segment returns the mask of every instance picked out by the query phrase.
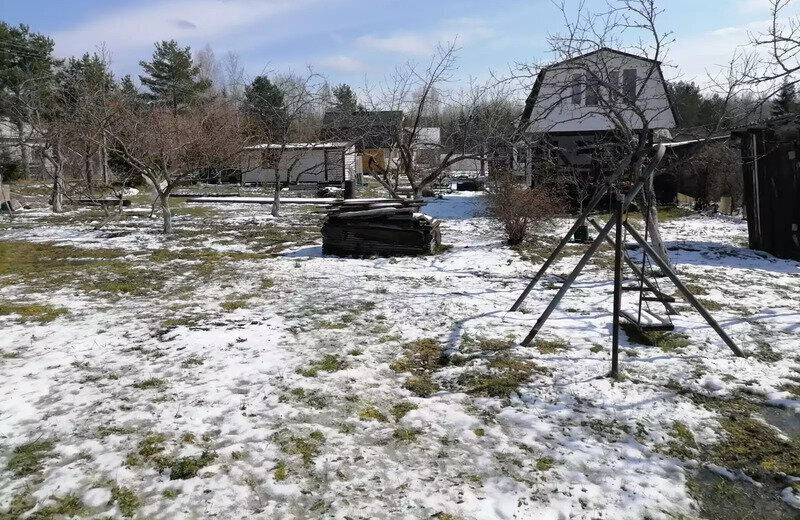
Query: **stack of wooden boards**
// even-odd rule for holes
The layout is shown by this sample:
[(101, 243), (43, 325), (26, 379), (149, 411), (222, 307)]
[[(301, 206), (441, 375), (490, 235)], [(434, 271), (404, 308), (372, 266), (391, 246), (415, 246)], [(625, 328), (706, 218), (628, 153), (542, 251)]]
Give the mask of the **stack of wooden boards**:
[(418, 212), (425, 202), (421, 200), (405, 199), (350, 199), (334, 203), (328, 207), (322, 229), (323, 241), (323, 253), (341, 256), (370, 256), (417, 255), (430, 253), (441, 244), (441, 238), (438, 220)]

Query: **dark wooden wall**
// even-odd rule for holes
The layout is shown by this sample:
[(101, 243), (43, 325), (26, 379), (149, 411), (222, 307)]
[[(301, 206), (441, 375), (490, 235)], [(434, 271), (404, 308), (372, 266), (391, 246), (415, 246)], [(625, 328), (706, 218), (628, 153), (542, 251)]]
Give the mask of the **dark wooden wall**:
[(766, 251), (778, 257), (800, 260), (800, 141), (796, 138), (781, 138), (772, 128), (756, 128), (740, 134), (743, 165), (744, 187), (744, 203), (748, 220), (749, 244), (751, 248)]

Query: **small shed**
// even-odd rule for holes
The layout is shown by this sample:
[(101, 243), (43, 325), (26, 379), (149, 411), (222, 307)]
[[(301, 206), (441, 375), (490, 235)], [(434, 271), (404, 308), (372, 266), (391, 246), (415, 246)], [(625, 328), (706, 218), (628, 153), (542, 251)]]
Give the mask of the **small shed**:
[(277, 179), (290, 184), (341, 185), (347, 180), (360, 181), (361, 167), (354, 144), (346, 142), (262, 144), (245, 148), (241, 167), (243, 184), (275, 183)]
[(732, 135), (739, 138), (743, 164), (744, 204), (748, 222), (749, 246), (754, 249), (764, 250), (778, 257), (800, 260), (800, 117), (792, 115), (765, 121), (735, 130)]

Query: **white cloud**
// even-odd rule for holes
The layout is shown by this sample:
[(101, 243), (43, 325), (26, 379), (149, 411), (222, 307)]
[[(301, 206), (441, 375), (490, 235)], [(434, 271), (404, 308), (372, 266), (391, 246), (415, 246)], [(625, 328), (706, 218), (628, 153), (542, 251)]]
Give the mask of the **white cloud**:
[(369, 50), (381, 52), (390, 52), (408, 55), (422, 56), (431, 54), (439, 42), (456, 41), (461, 46), (487, 40), (495, 34), (495, 30), (484, 21), (476, 18), (461, 18), (453, 20), (448, 20), (435, 29), (423, 32), (398, 32), (385, 37), (371, 35), (367, 35), (357, 38), (356, 43), (360, 46)]
[(365, 70), (366, 66), (358, 60), (349, 56), (341, 55), (331, 56), (320, 59), (319, 64), (324, 67), (337, 71), (344, 72), (353, 72)]
[(78, 55), (104, 42), (113, 53), (124, 52), (152, 45), (156, 41), (167, 39), (188, 40), (199, 40), (228, 33), (238, 28), (254, 24), (282, 13), (305, 8), (322, 0), (173, 0), (156, 3), (150, 2), (143, 5), (120, 10), (90, 20), (76, 27), (53, 34), (57, 53), (63, 56)]
[(430, 53), (432, 49), (432, 43), (429, 39), (417, 34), (409, 33), (403, 33), (388, 37), (363, 36), (357, 39), (357, 43), (361, 46), (371, 50), (416, 55), (425, 55)]
[[(768, 27), (769, 21), (762, 20), (753, 22), (740, 26), (720, 28), (697, 35), (685, 38), (679, 38), (671, 47), (668, 58), (667, 63), (676, 66), (681, 74), (680, 80), (693, 81), (701, 85), (709, 84), (709, 75), (714, 76), (726, 68), (730, 61), (737, 53), (754, 51), (749, 36), (765, 31)], [(665, 72), (669, 79), (670, 73)]]

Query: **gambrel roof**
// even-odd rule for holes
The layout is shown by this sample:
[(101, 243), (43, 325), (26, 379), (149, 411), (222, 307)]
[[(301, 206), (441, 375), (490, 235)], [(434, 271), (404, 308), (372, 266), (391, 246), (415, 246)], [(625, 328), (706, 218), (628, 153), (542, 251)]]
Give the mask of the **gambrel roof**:
[(657, 79), (662, 85), (669, 108), (674, 122), (677, 122), (677, 114), (669, 94), (669, 90), (661, 68), (661, 61), (614, 49), (607, 47), (602, 47), (593, 51), (548, 65), (542, 68), (538, 74), (530, 94), (527, 98), (521, 120), (523, 126), (529, 122), (535, 106), (538, 100), (542, 85), (544, 83), (547, 73), (556, 69), (569, 68), (569, 64), (573, 62), (584, 60), (600, 53), (608, 53), (636, 60), (653, 64), (658, 75)]

